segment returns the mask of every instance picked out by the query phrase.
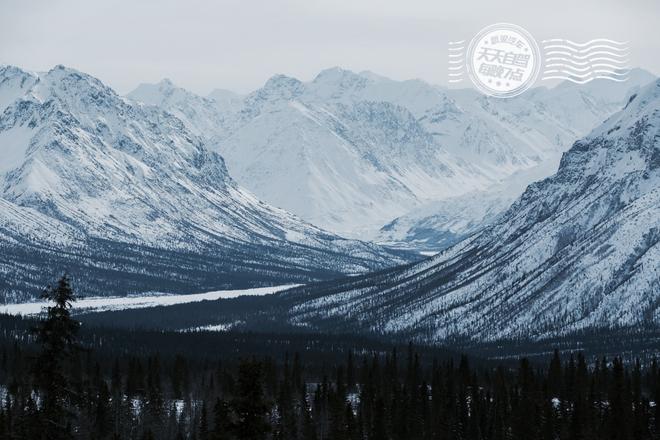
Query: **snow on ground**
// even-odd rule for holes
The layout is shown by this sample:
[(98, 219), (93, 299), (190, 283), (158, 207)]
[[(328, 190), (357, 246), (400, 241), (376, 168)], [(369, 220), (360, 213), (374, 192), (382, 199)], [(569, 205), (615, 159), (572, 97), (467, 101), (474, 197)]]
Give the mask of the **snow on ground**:
[(203, 331), (218, 332), (222, 332), (230, 330), (234, 326), (244, 323), (244, 321), (233, 321), (235, 322), (208, 325), (193, 327), (180, 330), (182, 332), (198, 332)]
[[(83, 298), (77, 301), (73, 305), (74, 312), (80, 312), (116, 310), (165, 306), (209, 300), (226, 299), (242, 296), (260, 296), (274, 293), (298, 286), (295, 284), (237, 290), (225, 290), (194, 294), (164, 294), (154, 293), (146, 295), (121, 297), (95, 297)], [(40, 313), (46, 302), (29, 302), (24, 303), (0, 305), (0, 313), (15, 315), (35, 315)]]

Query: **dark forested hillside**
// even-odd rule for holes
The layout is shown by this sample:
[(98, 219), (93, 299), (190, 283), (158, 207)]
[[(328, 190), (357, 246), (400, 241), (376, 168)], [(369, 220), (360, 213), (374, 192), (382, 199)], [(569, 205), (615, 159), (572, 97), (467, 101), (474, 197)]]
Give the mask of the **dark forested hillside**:
[[(147, 308), (94, 312), (83, 312), (75, 317), (88, 326), (128, 329), (153, 329), (173, 331), (184, 331), (211, 326), (218, 326), (238, 332), (269, 333), (278, 338), (294, 338), (317, 337), (321, 331), (328, 338), (345, 338), (347, 334), (353, 335), (350, 340), (358, 340), (357, 335), (375, 340), (406, 344), (410, 339), (420, 343), (413, 333), (387, 334), (350, 325), (338, 318), (329, 317), (317, 323), (316, 328), (293, 324), (287, 320), (288, 311), (296, 306), (295, 295), (290, 295), (289, 291), (271, 295), (242, 297)], [(534, 359), (544, 359), (557, 347), (563, 352), (582, 351), (589, 357), (621, 356), (628, 364), (638, 357), (647, 363), (660, 354), (660, 328), (652, 324), (644, 325), (568, 331), (563, 336), (550, 336), (542, 338), (510, 338), (484, 342), (467, 338), (448, 338), (442, 345), (485, 358), (503, 360), (517, 359), (521, 355)], [(322, 293), (326, 287), (331, 288), (337, 281), (330, 281), (315, 284), (310, 289)], [(368, 276), (353, 277), (356, 283)], [(380, 272), (386, 275), (391, 271)]]

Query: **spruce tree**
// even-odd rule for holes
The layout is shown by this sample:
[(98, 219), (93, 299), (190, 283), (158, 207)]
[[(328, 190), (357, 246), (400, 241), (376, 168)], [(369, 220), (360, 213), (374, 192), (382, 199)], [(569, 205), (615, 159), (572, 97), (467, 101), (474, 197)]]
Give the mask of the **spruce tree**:
[(300, 400), (300, 414), (301, 421), (299, 426), (300, 426), (299, 438), (302, 440), (317, 440), (316, 432), (309, 405), (307, 401), (306, 390), (306, 385), (302, 384), (302, 390)]
[(213, 415), (214, 423), (213, 430), (210, 436), (211, 440), (227, 440), (232, 438), (231, 433), (233, 430), (233, 423), (231, 419), (231, 414), (229, 406), (227, 402), (218, 398), (213, 409), (214, 417)]
[(202, 405), (200, 418), (199, 429), (199, 440), (209, 440), (209, 431), (208, 424), (207, 411), (206, 402), (203, 402)]
[(235, 429), (236, 436), (240, 440), (258, 440), (264, 438), (270, 429), (270, 426), (266, 419), (268, 408), (264, 399), (262, 369), (261, 364), (255, 361), (244, 361), (239, 365), (238, 380), (238, 393), (233, 405), (237, 418)]
[(71, 409), (71, 403), (72, 397), (69, 385), (70, 381), (67, 364), (78, 347), (76, 340), (76, 334), (79, 328), (79, 323), (71, 318), (70, 310), (75, 299), (74, 293), (71, 287), (69, 278), (65, 274), (58, 282), (56, 286), (47, 288), (40, 297), (54, 304), (45, 308), (44, 312), (45, 316), (36, 330), (37, 341), (41, 347), (35, 367), (35, 381), (39, 389), (41, 400), (40, 417), (45, 438), (55, 440), (72, 438), (70, 427), (74, 415)]

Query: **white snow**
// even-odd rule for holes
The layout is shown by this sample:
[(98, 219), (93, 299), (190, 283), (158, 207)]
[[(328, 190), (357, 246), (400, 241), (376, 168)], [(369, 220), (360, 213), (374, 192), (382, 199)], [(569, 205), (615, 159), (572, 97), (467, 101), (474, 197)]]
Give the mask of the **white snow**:
[(26, 153), (29, 148), (31, 139), (34, 134), (34, 130), (28, 127), (18, 127), (12, 130), (0, 131), (0, 178), (9, 171), (21, 165), (26, 160)]
[[(197, 294), (188, 294), (176, 295), (155, 293), (144, 295), (120, 297), (94, 297), (82, 298), (73, 303), (73, 312), (83, 312), (118, 310), (154, 307), (159, 306), (168, 306), (187, 303), (235, 298), (243, 296), (260, 296), (267, 295), (298, 286), (293, 284), (268, 287), (234, 290), (213, 291)], [(0, 313), (15, 315), (38, 315), (49, 304), (45, 302), (28, 302), (14, 304), (0, 305)]]

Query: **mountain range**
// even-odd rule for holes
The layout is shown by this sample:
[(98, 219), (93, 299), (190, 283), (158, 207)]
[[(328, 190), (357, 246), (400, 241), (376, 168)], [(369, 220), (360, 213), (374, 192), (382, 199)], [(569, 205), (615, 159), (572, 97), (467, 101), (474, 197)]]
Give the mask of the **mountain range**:
[(647, 72), (635, 69), (626, 83), (595, 81), (585, 85), (563, 84), (553, 88), (538, 87), (514, 99), (503, 100), (486, 97), (470, 89), (453, 90), (431, 85), (420, 80), (396, 81), (368, 72), (356, 73), (338, 68), (324, 70), (309, 83), (279, 74), (270, 78), (263, 87), (243, 97), (225, 92), (218, 98), (197, 96), (165, 80), (158, 84), (143, 84), (127, 97), (157, 106), (179, 117), (190, 130), (205, 137), (206, 143), (225, 158), (230, 174), (264, 201), (287, 210), (316, 225), (345, 236), (363, 238), (423, 250), (439, 250), (478, 230), (507, 208), (529, 183), (554, 173), (562, 152), (581, 136), (623, 107), (630, 94), (655, 78)]
[(412, 256), (356, 240), (347, 240), (312, 225), (287, 212), (262, 202), (231, 179), (221, 156), (207, 148), (203, 139), (178, 117), (155, 106), (139, 104), (122, 97), (94, 77), (60, 65), (45, 73), (31, 73), (12, 66), (0, 67), (0, 149), (3, 158), (0, 164), (0, 255), (0, 298), (11, 301), (32, 297), (65, 268), (72, 272), (82, 293), (100, 295), (158, 291), (185, 293), (231, 287), (315, 280), (362, 272), (409, 261)]

